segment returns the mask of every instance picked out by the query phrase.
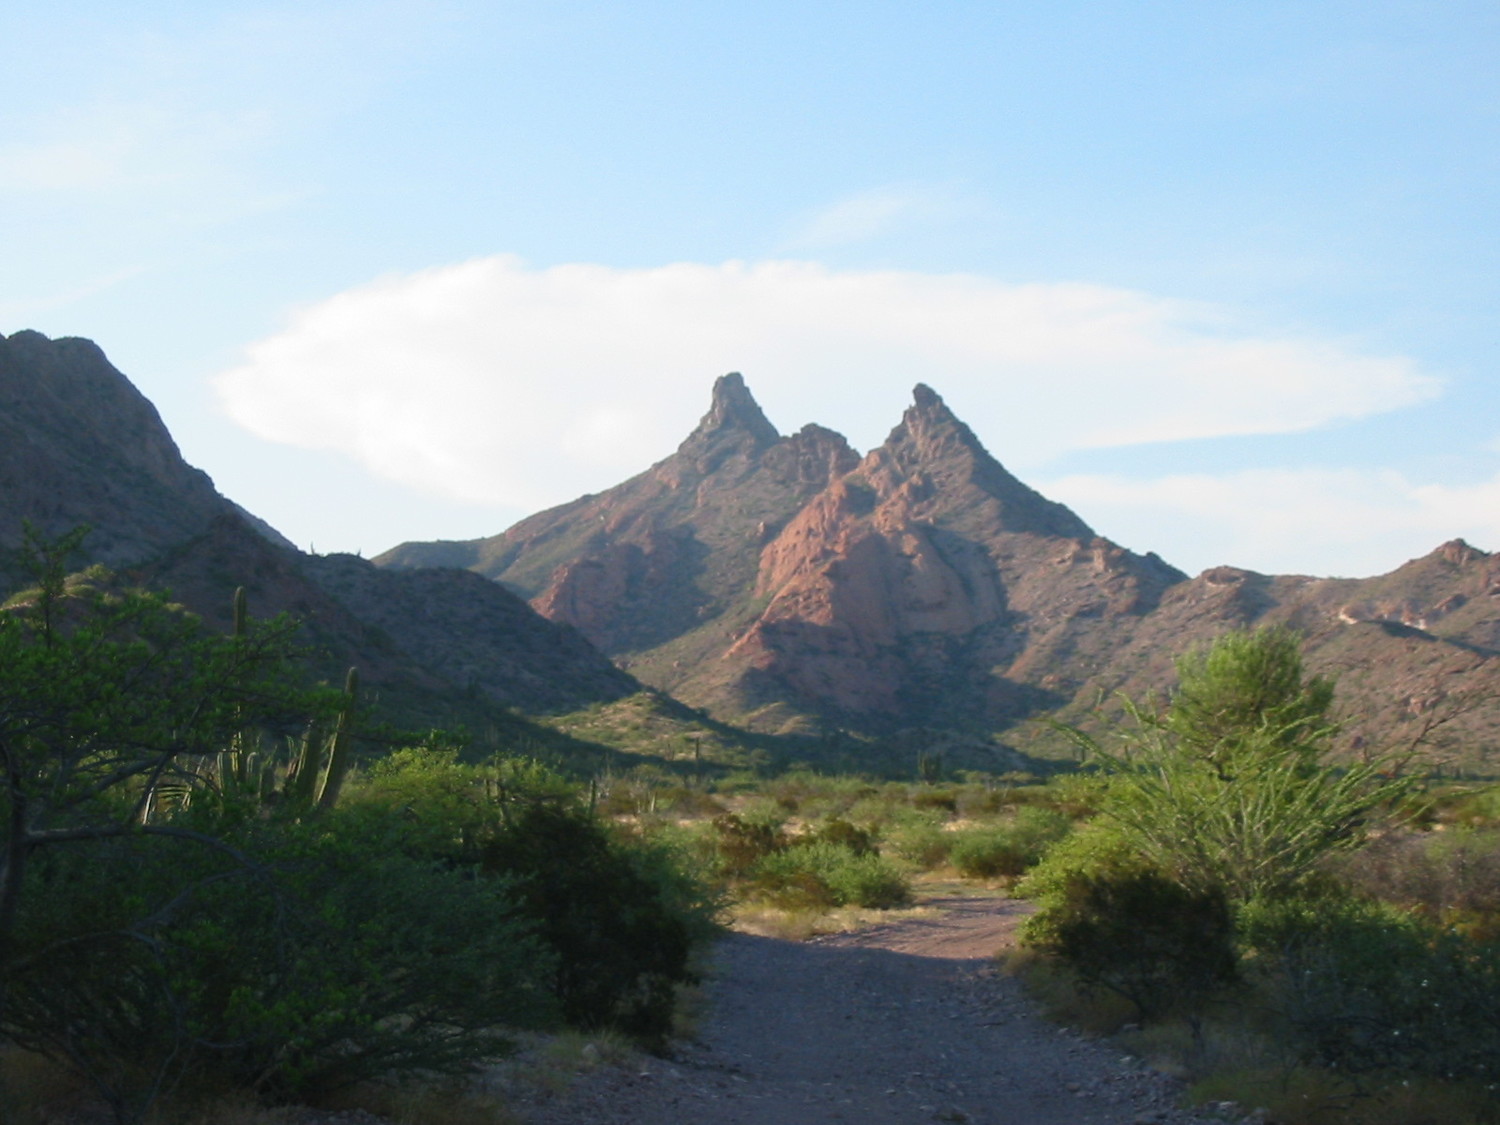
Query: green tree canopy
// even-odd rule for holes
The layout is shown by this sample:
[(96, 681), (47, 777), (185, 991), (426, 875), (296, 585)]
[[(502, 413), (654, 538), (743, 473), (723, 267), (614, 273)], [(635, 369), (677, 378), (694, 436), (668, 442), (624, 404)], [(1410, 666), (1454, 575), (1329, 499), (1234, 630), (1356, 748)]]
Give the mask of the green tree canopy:
[(1122, 732), (1116, 749), (1085, 738), (1093, 759), (1112, 777), (1103, 811), (1144, 859), (1193, 890), (1222, 892), (1236, 903), (1292, 890), (1329, 852), (1357, 845), (1371, 813), (1400, 794), (1406, 783), (1381, 778), (1379, 762), (1339, 766), (1327, 760), (1338, 725), (1329, 717), (1334, 685), (1304, 672), (1297, 633), (1278, 627), (1230, 632), (1177, 661), (1181, 683), (1161, 713), (1128, 703), (1135, 728)]
[(303, 686), (290, 620), (254, 623), (234, 637), (217, 634), (160, 594), (118, 588), (111, 575), (99, 568), (68, 577), (65, 562), (82, 537), (81, 531), (53, 544), (31, 539), (22, 555), (37, 584), (0, 607), (0, 945), (0, 965), (4, 964), (30, 858), (40, 849), (135, 832), (192, 836), (185, 828), (143, 823), (153, 792), (204, 756), (220, 751), (246, 726), (284, 722), (337, 708), (338, 693)]

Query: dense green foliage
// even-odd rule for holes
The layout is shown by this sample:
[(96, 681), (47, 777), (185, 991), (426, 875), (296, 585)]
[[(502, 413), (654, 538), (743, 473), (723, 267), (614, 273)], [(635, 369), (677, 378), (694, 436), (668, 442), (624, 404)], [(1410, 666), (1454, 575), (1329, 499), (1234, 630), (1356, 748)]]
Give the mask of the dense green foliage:
[(1018, 878), (1039, 862), (1053, 845), (1067, 836), (1072, 828), (1070, 820), (1053, 808), (1021, 807), (1010, 821), (990, 826), (972, 828), (955, 833), (949, 854), (952, 864), (966, 877), (983, 879)]
[(1050, 852), (1022, 886), (1041, 906), (1024, 930), (1028, 944), (1067, 966), (1079, 983), (1127, 997), (1140, 1018), (1186, 1017), (1197, 1035), (1211, 1000), (1221, 1013), (1246, 1006), (1242, 1023), (1269, 1037), (1281, 1065), (1312, 1065), (1369, 1082), (1414, 1078), (1494, 1083), (1500, 1048), (1500, 961), (1493, 842), (1460, 835), (1435, 841), (1389, 829), (1375, 847), (1366, 846), (1369, 828), (1404, 803), (1412, 782), (1381, 776), (1377, 764), (1332, 765), (1326, 755), (1338, 728), (1329, 718), (1331, 685), (1303, 674), (1294, 633), (1265, 629), (1231, 634), (1178, 662), (1181, 685), (1161, 713), (1131, 705), (1134, 725), (1109, 746), (1086, 741), (1106, 781), (1096, 819)]
[[(0, 811), (0, 1036), (66, 1064), (89, 1080), (122, 1122), (137, 1120), (165, 1089), (238, 1088), (276, 1099), (317, 1093), (367, 1079), (457, 1072), (504, 1049), (514, 1028), (566, 1024), (613, 1027), (656, 1042), (669, 1030), (677, 985), (692, 979), (693, 950), (712, 933), (717, 900), (671, 849), (617, 832), (594, 817), (580, 789), (524, 760), (462, 767), (451, 749), (408, 749), (342, 787), (354, 734), (353, 677), (343, 692), (303, 688), (288, 623), (252, 624), (238, 614), (234, 634), (220, 637), (158, 596), (118, 589), (103, 572), (64, 578), (66, 543), (32, 553), (40, 585), (0, 615)], [(263, 749), (297, 728), (305, 733), (290, 763)]]
[(5, 1034), (17, 1042), (76, 1065), (125, 1109), (142, 1106), (155, 1091), (186, 1079), (199, 1086), (242, 1086), (272, 1096), (299, 1096), (402, 1070), (453, 1071), (505, 1047), (504, 1028), (546, 1023), (554, 1011), (545, 987), (552, 956), (502, 880), (481, 881), (402, 855), (395, 840), (347, 823), (249, 823), (223, 836), (244, 858), (151, 835), (108, 839), (50, 853), (32, 871), (39, 893), (23, 918), (6, 984)]
[(1381, 777), (1379, 762), (1336, 767), (1325, 760), (1337, 727), (1327, 716), (1333, 688), (1318, 677), (1304, 680), (1296, 635), (1275, 627), (1227, 634), (1207, 650), (1193, 651), (1178, 661), (1180, 686), (1163, 715), (1131, 705), (1135, 728), (1125, 734), (1118, 751), (1087, 741), (1094, 760), (1111, 775), (1103, 812), (1147, 859), (1170, 876), (1201, 892), (1221, 892), (1238, 903), (1292, 892), (1330, 853), (1359, 845), (1370, 812), (1394, 800), (1407, 786)]
[(1500, 1080), (1500, 943), (1476, 941), (1390, 905), (1334, 892), (1281, 902), (1258, 902), (1242, 913), (1245, 944), (1260, 955), (1258, 970), (1304, 1057), (1350, 1074), (1390, 1071), (1493, 1082)]

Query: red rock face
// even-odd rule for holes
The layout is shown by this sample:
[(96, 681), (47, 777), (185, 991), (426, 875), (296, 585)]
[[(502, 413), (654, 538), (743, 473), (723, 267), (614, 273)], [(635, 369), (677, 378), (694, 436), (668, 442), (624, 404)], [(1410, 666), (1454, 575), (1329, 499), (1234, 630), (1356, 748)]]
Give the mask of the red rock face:
[[(843, 714), (876, 714), (897, 721), (912, 711), (917, 690), (965, 692), (969, 713), (1009, 703), (1007, 691), (993, 691), (991, 660), (1013, 665), (1038, 617), (1045, 622), (1058, 600), (1115, 614), (1136, 612), (1179, 576), (1164, 566), (1156, 576), (1129, 552), (1095, 536), (1073, 513), (1040, 497), (1004, 471), (930, 389), (918, 387), (914, 405), (885, 444), (811, 500), (761, 552), (755, 593), (769, 600), (759, 618), (722, 657), (750, 661), (758, 671), (778, 679), (804, 702)], [(1037, 561), (1043, 554), (1054, 560), (1038, 582)]]
[(1051, 630), (1081, 614), (1128, 615), (1148, 609), (1180, 574), (1098, 538), (1069, 510), (1038, 495), (1004, 470), (932, 390), (919, 385), (912, 405), (885, 443), (860, 460), (840, 436), (815, 425), (782, 439), (767, 422), (737, 375), (716, 383), (710, 410), (674, 455), (613, 490), (525, 520), (501, 536), (467, 545), (405, 545), (377, 562), (418, 565), (436, 552), (468, 551), (475, 569), (520, 588), (547, 617), (573, 625), (648, 682), (723, 713), (743, 715), (769, 703), (855, 727), (904, 725), (918, 712), (935, 714), (955, 705), (980, 722), (1016, 710), (1018, 697), (1040, 690), (1030, 679), (1007, 680), (1034, 629)]
[(643, 680), (717, 714), (778, 730), (790, 715), (878, 733), (914, 726), (1002, 729), (1042, 710), (1083, 718), (1119, 688), (1140, 695), (1169, 685), (1174, 655), (1229, 628), (1282, 620), (1306, 631), (1313, 666), (1346, 673), (1346, 696), (1371, 729), (1395, 730), (1432, 711), (1410, 704), (1499, 685), (1500, 645), (1500, 560), (1457, 540), (1385, 577), (1358, 581), (1268, 576), (1226, 565), (1190, 580), (1153, 555), (1138, 555), (1097, 535), (1070, 510), (1037, 494), (1006, 471), (929, 387), (916, 387), (912, 404), (885, 442), (861, 460), (838, 435), (813, 425), (786, 439), (776, 435), (737, 376), (720, 379), (708, 414), (674, 455), (615, 489), (530, 518), (500, 536), (470, 544), (405, 545), (384, 561), (407, 566), (437, 552), (468, 552), (465, 564), (520, 588), (546, 616), (573, 624)]

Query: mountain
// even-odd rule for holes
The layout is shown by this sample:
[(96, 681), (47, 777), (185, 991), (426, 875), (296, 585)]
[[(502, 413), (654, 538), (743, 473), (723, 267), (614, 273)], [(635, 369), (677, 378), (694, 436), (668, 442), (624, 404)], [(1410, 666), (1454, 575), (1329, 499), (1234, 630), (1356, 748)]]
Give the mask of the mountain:
[(144, 559), (203, 532), (229, 508), (205, 474), (185, 463), (153, 406), (107, 360), (95, 343), (80, 339), (51, 340), (33, 331), (0, 338), (0, 545), (12, 546), (20, 542), (23, 521), (29, 520), (41, 533), (53, 538), (84, 522), (93, 526), (88, 549), (95, 560), (114, 567)]
[(499, 535), (469, 542), (405, 543), (373, 561), (395, 571), (434, 565), (465, 567), (516, 590), (546, 617), (572, 625), (640, 679), (718, 717), (770, 731), (892, 735), (914, 728), (999, 732), (1013, 745), (1036, 746), (1045, 736), (1024, 721), (1049, 712), (1086, 724), (1118, 708), (1113, 693), (1149, 694), (1171, 684), (1173, 657), (1231, 627), (1282, 621), (1305, 632), (1310, 667), (1339, 675), (1353, 752), (1447, 738), (1453, 762), (1488, 759), (1500, 725), (1500, 559), (1455, 540), (1388, 575), (1360, 580), (1266, 575), (1222, 565), (1191, 579), (1153, 554), (1136, 554), (1096, 534), (1077, 514), (1035, 492), (1006, 470), (932, 389), (922, 384), (886, 441), (861, 459), (838, 434), (815, 425), (783, 438), (765, 418), (738, 373), (717, 380), (707, 415), (672, 455), (617, 487), (532, 516)]
[(509, 591), (463, 570), (432, 570), (409, 574), (386, 571), (351, 556), (308, 556), (217, 491), (207, 475), (186, 464), (156, 410), (91, 341), (20, 332), (0, 339), (0, 572), (0, 597), (25, 579), (13, 559), (27, 522), (51, 538), (84, 523), (92, 527), (77, 565), (99, 562), (142, 584), (165, 589), (216, 627), (228, 629), (232, 591), (242, 585), (256, 617), (288, 612), (299, 619), (319, 672), (335, 680), (353, 663), (388, 719), (417, 725), (446, 725), (460, 717), (487, 723), (504, 718), (500, 707), (541, 714), (619, 699), (641, 688), (569, 627), (543, 619)]
[(463, 565), (518, 590), (548, 617), (573, 625), (640, 678), (695, 705), (772, 730), (807, 730), (819, 725), (887, 731), (907, 726), (1002, 723), (1066, 701), (1044, 684), (998, 675), (1036, 643), (1087, 649), (1094, 632), (1072, 628), (1078, 620), (1147, 613), (1181, 574), (1154, 556), (1137, 556), (1095, 535), (1076, 515), (1025, 486), (1001, 466), (931, 389), (919, 385), (911, 407), (883, 445), (861, 459), (839, 435), (816, 425), (782, 438), (761, 412), (737, 373), (717, 380), (708, 413), (673, 455), (620, 486), (528, 518), (497, 537), (458, 543), (405, 544), (375, 559), (381, 566)]

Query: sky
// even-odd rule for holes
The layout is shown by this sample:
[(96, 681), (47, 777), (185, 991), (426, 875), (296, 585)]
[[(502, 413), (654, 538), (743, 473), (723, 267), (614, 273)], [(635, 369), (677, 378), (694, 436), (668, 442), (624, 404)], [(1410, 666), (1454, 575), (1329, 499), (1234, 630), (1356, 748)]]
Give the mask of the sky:
[(144, 0), (0, 6), (0, 332), (90, 337), (156, 405), (188, 460), (304, 549), (375, 554), (402, 541), (490, 536), (531, 512), (612, 486), (670, 454), (706, 410), (714, 377), (737, 369), (782, 433), (817, 421), (868, 451), (898, 422), (918, 381), (932, 386), (1008, 469), (1113, 540), (1193, 572), (1226, 563), (1271, 573), (1380, 574), (1455, 537), (1500, 550), (1500, 5), (1466, 0), (1206, 4), (1173, 0), (719, 3), (456, 0)]

